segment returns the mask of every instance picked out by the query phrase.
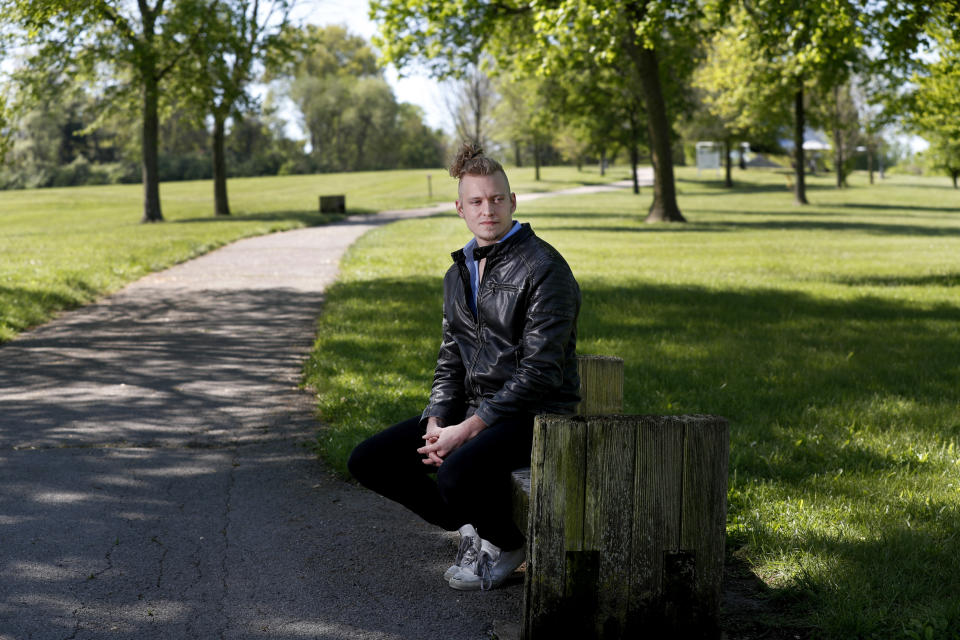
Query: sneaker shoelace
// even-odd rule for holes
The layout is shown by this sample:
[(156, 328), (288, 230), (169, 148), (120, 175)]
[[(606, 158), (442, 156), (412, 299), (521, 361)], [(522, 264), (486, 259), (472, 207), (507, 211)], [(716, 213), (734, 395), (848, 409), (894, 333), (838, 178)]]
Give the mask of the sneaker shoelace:
[(474, 538), (470, 536), (462, 536), (459, 545), (454, 564), (461, 567), (471, 563), (475, 560), (477, 552)]
[(493, 582), (492, 570), (497, 560), (486, 552), (482, 552), (478, 561), (476, 573), (480, 578), (481, 590), (490, 590)]

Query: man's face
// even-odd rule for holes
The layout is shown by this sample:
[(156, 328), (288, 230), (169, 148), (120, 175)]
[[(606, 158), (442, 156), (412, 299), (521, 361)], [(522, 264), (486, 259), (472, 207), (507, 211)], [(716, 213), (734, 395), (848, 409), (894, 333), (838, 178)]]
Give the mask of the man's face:
[(516, 208), (516, 195), (510, 192), (505, 175), (498, 172), (492, 175), (464, 175), (461, 179), (459, 187), (459, 199), (456, 203), (457, 212), (465, 221), (468, 228), (475, 236), (478, 246), (486, 246), (495, 243), (508, 233), (513, 223), (512, 216)]

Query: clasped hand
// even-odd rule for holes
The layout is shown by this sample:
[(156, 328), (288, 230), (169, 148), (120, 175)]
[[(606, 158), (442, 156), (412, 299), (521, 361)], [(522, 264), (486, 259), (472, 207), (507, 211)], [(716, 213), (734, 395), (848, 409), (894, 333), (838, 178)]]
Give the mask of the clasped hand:
[(438, 419), (430, 417), (423, 438), (426, 442), (424, 446), (417, 449), (418, 453), (424, 455), (423, 464), (439, 467), (442, 463), (444, 458), (480, 432), (486, 426), (477, 416), (473, 416), (458, 424), (444, 427)]

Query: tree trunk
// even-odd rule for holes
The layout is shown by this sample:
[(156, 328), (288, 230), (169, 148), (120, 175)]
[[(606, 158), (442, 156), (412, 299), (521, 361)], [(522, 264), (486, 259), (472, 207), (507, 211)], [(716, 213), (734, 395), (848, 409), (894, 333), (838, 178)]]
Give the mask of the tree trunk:
[(142, 159), (142, 174), (144, 193), (144, 209), (142, 223), (163, 222), (159, 192), (159, 168), (158, 164), (159, 142), (159, 124), (158, 107), (159, 93), (158, 82), (153, 70), (149, 69), (144, 73), (143, 84)]
[(541, 165), (540, 148), (540, 144), (537, 140), (534, 143), (534, 152), (535, 174), (535, 181), (541, 181), (540, 169)]
[(686, 222), (677, 204), (670, 136), (670, 128), (659, 73), (656, 50), (641, 47), (630, 41), (629, 52), (639, 77), (648, 119), (648, 129), (654, 176), (653, 199), (645, 222)]
[(795, 125), (794, 134), (795, 156), (795, 204), (808, 204), (805, 191), (805, 163), (803, 143), (805, 124), (804, 99), (803, 80), (798, 78), (795, 96)]
[(867, 146), (867, 158), (869, 177), (869, 182), (872, 186), (874, 183), (874, 178), (873, 155), (873, 151), (872, 146)]
[(843, 166), (844, 160), (843, 146), (841, 133), (835, 125), (834, 132), (835, 160), (836, 164), (836, 185), (838, 189), (844, 188), (846, 185)]
[(600, 175), (605, 177), (606, 163), (606, 149), (602, 149), (600, 153)]
[(630, 155), (632, 176), (633, 188), (634, 195), (639, 195), (640, 191), (637, 173), (638, 167), (638, 153), (635, 140), (630, 148)]
[(216, 216), (227, 216), (231, 215), (229, 210), (227, 188), (227, 176), (225, 154), (225, 115), (219, 110), (214, 108), (213, 153), (214, 202)]
[(958, 189), (958, 177), (960, 177), (960, 170), (951, 170), (951, 173), (953, 185), (954, 189)]
[(725, 161), (725, 187), (729, 188), (733, 188), (732, 173), (731, 144), (730, 138), (724, 139)]
[(521, 161), (522, 161), (521, 152), (521, 146), (518, 141), (514, 141), (513, 146), (514, 146), (515, 164), (518, 168), (522, 166)]

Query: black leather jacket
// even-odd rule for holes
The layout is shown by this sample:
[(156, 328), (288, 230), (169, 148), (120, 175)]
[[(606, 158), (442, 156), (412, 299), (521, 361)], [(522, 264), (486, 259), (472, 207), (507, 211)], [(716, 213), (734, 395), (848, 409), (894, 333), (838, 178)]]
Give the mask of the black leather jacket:
[(577, 319), (580, 306), (579, 287), (566, 261), (553, 247), (536, 236), (527, 223), (521, 229), (501, 243), (494, 245), (487, 258), (477, 302), (478, 314), (476, 319), (467, 303), (471, 290), (463, 249), (453, 252), (454, 263), (444, 277), (443, 334), (430, 399), (422, 418), (439, 417), (447, 424), (454, 424), (474, 413), (489, 426), (502, 417), (519, 413), (572, 413), (579, 400), (579, 382), (575, 356)]

